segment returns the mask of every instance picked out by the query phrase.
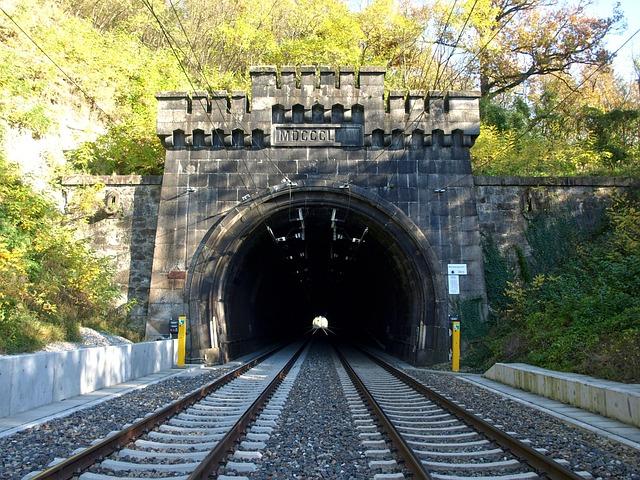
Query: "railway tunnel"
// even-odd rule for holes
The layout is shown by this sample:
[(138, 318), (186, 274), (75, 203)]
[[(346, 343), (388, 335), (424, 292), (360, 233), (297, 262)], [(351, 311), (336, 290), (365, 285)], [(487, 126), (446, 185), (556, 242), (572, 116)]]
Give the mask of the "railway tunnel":
[(379, 198), (352, 188), (309, 188), (286, 189), (228, 214), (211, 228), (193, 259), (188, 289), (193, 347), (213, 345), (220, 351), (221, 359), (233, 358), (272, 342), (310, 333), (312, 319), (317, 315), (325, 316), (334, 335), (342, 340), (373, 344), (410, 361), (416, 361), (419, 356), (433, 357), (446, 341), (446, 329), (442, 328), (441, 294), (432, 274), (437, 268), (433, 253), (419, 229), (395, 206), (381, 203)]
[[(449, 351), (448, 318), (458, 300), (475, 301), (481, 318), (485, 293), (479, 229), (469, 151), (479, 132), (479, 98), (477, 92), (385, 92), (385, 70), (378, 67), (345, 68), (260, 66), (250, 69), (252, 92), (159, 92), (157, 133), (166, 151), (149, 293), (146, 338), (168, 335), (169, 326), (185, 315), (188, 319), (187, 351), (195, 362), (207, 355), (224, 361), (253, 351), (263, 345), (305, 333), (316, 315), (326, 316), (332, 331), (341, 339), (372, 343), (410, 362), (423, 365), (447, 360)], [(451, 294), (447, 289), (447, 265), (464, 263), (467, 273)]]

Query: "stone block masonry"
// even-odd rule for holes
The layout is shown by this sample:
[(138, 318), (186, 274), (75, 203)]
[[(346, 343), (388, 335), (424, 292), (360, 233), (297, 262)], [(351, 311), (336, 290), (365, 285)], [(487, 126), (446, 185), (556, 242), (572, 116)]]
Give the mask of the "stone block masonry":
[(373, 67), (362, 67), (357, 76), (353, 69), (342, 67), (338, 73), (328, 68), (302, 67), (297, 70), (292, 67), (282, 67), (279, 73), (272, 67), (255, 67), (251, 69), (252, 87), (252, 100), (250, 105), (245, 92), (197, 92), (191, 95), (185, 92), (164, 92), (157, 95), (159, 102), (157, 132), (167, 148), (205, 148), (220, 149), (245, 147), (259, 149), (274, 146), (302, 147), (313, 146), (392, 148), (401, 149), (408, 147), (421, 148), (440, 143), (444, 146), (452, 146), (452, 134), (461, 136), (455, 140), (462, 146), (470, 147), (479, 132), (478, 92), (448, 92), (430, 91), (390, 92), (386, 101), (384, 97), (384, 69)]
[[(146, 335), (151, 337), (168, 332), (169, 321), (182, 314), (202, 316), (192, 321), (190, 344), (194, 357), (207, 347), (212, 312), (202, 299), (196, 300), (189, 288), (196, 255), (201, 255), (217, 224), (226, 215), (284, 189), (360, 189), (369, 193), (381, 205), (392, 205), (429, 243), (436, 262), (431, 275), (443, 297), (434, 300), (445, 307), (435, 321), (443, 339), (447, 328), (446, 264), (467, 263), (469, 273), (460, 280), (460, 297), (486, 299), (479, 228), (469, 150), (479, 132), (479, 92), (393, 91), (384, 96), (384, 69), (376, 67), (349, 68), (283, 67), (278, 70), (269, 66), (251, 68), (251, 102), (246, 92), (164, 92), (158, 94), (157, 133), (167, 151), (158, 218)], [(177, 272), (188, 272), (184, 279), (178, 278)]]
[[(388, 312), (392, 314), (411, 301), (421, 304), (395, 316), (396, 320), (377, 331), (377, 338), (391, 339), (409, 361), (422, 362), (445, 359), (448, 352), (448, 317), (459, 300), (478, 299), (480, 317), (485, 313), (486, 301), (481, 234), (491, 234), (504, 252), (517, 244), (527, 251), (524, 233), (529, 212), (559, 204), (592, 218), (613, 191), (633, 186), (621, 179), (557, 179), (472, 177), (469, 150), (479, 132), (478, 93), (466, 92), (384, 92), (384, 70), (371, 67), (359, 70), (306, 67), (258, 67), (251, 69), (252, 87), (250, 103), (245, 92), (165, 92), (158, 95), (157, 133), (167, 151), (163, 177), (75, 177), (64, 181), (70, 196), (84, 184), (104, 183), (105, 210), (90, 223), (91, 238), (95, 248), (116, 257), (124, 297), (138, 301), (133, 316), (151, 339), (168, 333), (169, 322), (184, 314), (188, 316), (190, 357), (201, 358), (207, 350), (241, 352), (240, 345), (259, 345), (265, 329), (258, 324), (250, 302), (236, 305), (234, 321), (225, 318), (231, 291), (249, 292), (248, 283), (238, 287), (242, 275), (262, 281), (260, 270), (235, 272), (228, 263), (250, 235), (240, 228), (271, 208), (271, 219), (295, 196), (315, 201), (314, 208), (321, 209), (325, 198), (347, 213), (358, 201), (363, 217), (350, 223), (369, 228), (370, 242), (380, 241), (385, 230), (395, 233), (384, 242), (397, 242), (397, 251), (387, 247), (385, 253), (396, 272), (407, 272), (385, 286), (399, 299)], [(446, 265), (450, 263), (465, 263), (468, 274), (460, 277), (460, 297), (447, 295)], [(413, 257), (423, 259), (410, 274)], [(246, 231), (265, 231), (257, 224)], [(228, 325), (237, 322), (234, 334)]]
[(628, 178), (600, 177), (502, 177), (476, 176), (474, 180), (478, 212), (481, 232), (487, 236), (491, 236), (502, 253), (515, 260), (514, 247), (518, 247), (528, 256), (530, 249), (525, 234), (529, 220), (536, 214), (546, 212), (556, 213), (563, 212), (576, 218), (585, 229), (592, 230), (598, 227), (602, 216), (612, 197), (619, 193), (640, 188), (640, 181)]
[(157, 217), (162, 177), (155, 176), (122, 175), (102, 176), (75, 175), (63, 178), (62, 187), (66, 195), (67, 202), (71, 202), (86, 187), (100, 185), (105, 186), (97, 192), (98, 202), (102, 207), (88, 221), (87, 236), (93, 248), (101, 254), (110, 257), (114, 260), (116, 272), (116, 280), (120, 284), (122, 293), (121, 302), (135, 302), (130, 314), (131, 318), (131, 327), (144, 334), (146, 320), (151, 270), (156, 233)]

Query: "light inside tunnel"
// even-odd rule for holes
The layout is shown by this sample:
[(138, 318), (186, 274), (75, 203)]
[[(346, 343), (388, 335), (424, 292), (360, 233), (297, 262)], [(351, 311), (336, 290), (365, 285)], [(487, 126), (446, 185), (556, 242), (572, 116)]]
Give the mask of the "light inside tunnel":
[(326, 317), (320, 316), (316, 316), (312, 321), (312, 332), (314, 333), (319, 330), (325, 332), (323, 333), (327, 334), (330, 332), (328, 319)]
[(437, 323), (436, 304), (430, 271), (420, 264), (420, 250), (389, 216), (381, 215), (377, 217), (347, 202), (315, 202), (304, 200), (281, 205), (269, 211), (253, 209), (254, 219), (243, 218), (234, 227), (221, 233), (229, 245), (225, 247), (211, 246), (210, 250), (219, 256), (215, 268), (204, 269), (194, 287), (199, 303), (205, 305), (203, 318), (218, 318), (216, 335), (225, 349), (225, 358), (234, 358), (270, 342), (289, 339), (310, 333), (309, 319), (320, 316), (331, 319), (331, 330), (340, 340), (374, 344), (404, 358), (412, 359), (418, 349), (433, 349), (433, 333), (426, 331)]

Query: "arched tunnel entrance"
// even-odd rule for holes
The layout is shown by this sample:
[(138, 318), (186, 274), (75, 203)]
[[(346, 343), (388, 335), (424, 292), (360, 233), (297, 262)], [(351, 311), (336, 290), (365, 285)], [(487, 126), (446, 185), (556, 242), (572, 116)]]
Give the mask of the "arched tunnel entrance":
[(211, 346), (219, 350), (221, 359), (227, 360), (249, 352), (261, 345), (302, 335), (310, 331), (312, 319), (318, 315), (327, 317), (331, 331), (342, 340), (374, 344), (413, 363), (426, 363), (446, 359), (448, 347), (444, 298), (438, 275), (439, 265), (421, 231), (402, 211), (367, 192), (352, 188), (303, 187), (283, 190), (231, 211), (208, 232), (194, 257), (186, 290), (190, 311), (191, 350), (205, 349)]

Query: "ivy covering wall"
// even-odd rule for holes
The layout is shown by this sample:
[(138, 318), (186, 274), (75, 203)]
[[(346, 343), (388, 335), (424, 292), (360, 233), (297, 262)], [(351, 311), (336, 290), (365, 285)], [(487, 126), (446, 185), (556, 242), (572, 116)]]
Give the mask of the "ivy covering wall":
[(490, 236), (484, 240), (485, 270), (490, 308), (490, 320), (481, 335), (474, 335), (473, 327), (467, 337), (469, 344), (467, 364), (480, 369), (488, 368), (494, 362), (525, 362), (547, 368), (583, 373), (609, 379), (630, 382), (640, 382), (640, 259), (640, 195), (636, 194), (615, 197), (596, 229), (584, 227), (584, 223), (570, 212), (552, 211), (538, 214), (528, 222), (527, 238), (532, 254), (526, 258), (516, 255), (518, 262), (508, 261), (505, 252), (500, 252)]

